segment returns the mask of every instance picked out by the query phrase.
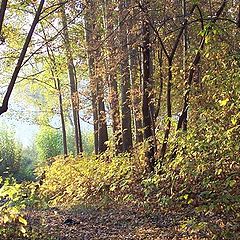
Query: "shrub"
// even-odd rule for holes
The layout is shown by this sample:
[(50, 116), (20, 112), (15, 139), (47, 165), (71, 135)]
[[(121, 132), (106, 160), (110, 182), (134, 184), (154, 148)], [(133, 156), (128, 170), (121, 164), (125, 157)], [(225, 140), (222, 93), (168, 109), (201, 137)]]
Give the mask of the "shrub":
[(20, 144), (15, 141), (14, 137), (14, 133), (6, 130), (0, 130), (0, 175), (4, 178), (10, 175), (16, 175), (19, 170), (20, 166), (21, 158), (21, 152), (22, 150)]
[(41, 161), (43, 161), (48, 158), (59, 155), (62, 153), (62, 148), (63, 150), (62, 143), (62, 139), (61, 132), (58, 130), (48, 127), (43, 127), (38, 134), (36, 138), (36, 148), (38, 155), (38, 159)]
[(131, 188), (133, 187), (135, 178), (139, 177), (138, 175), (134, 176), (134, 167), (130, 157), (127, 154), (120, 157), (105, 158), (107, 157), (103, 155), (98, 157), (94, 156), (87, 156), (74, 158), (70, 156), (66, 158), (59, 156), (54, 158), (52, 165), (37, 169), (39, 173), (45, 171), (45, 180), (40, 188), (40, 192), (45, 199), (54, 205), (61, 205), (70, 207), (82, 203), (86, 204), (87, 203), (92, 204), (97, 203), (101, 205), (106, 201), (117, 201), (119, 202), (124, 199), (127, 195), (131, 193)]
[(1, 179), (0, 182), (1, 185), (0, 190), (0, 213), (1, 211), (0, 220), (0, 235), (5, 239), (15, 239), (18, 237), (25, 237), (26, 235), (26, 230), (27, 222), (24, 217), (22, 213), (22, 209), (23, 210), (25, 206), (23, 203), (21, 193), (21, 185), (17, 184), (15, 180), (7, 179), (6, 179), (3, 184)]

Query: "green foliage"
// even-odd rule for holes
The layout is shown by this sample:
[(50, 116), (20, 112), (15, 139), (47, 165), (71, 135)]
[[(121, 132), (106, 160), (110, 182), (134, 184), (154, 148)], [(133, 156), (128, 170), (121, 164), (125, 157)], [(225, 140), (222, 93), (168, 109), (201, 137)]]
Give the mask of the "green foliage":
[[(88, 131), (82, 131), (82, 141), (84, 153), (88, 154), (92, 154), (94, 150), (94, 136), (92, 132)], [(69, 127), (67, 132), (69, 133), (67, 137), (68, 152), (73, 155), (76, 154), (75, 147), (75, 138), (73, 129), (70, 128)]]
[(34, 149), (34, 147), (29, 147), (25, 149), (16, 141), (14, 133), (10, 131), (6, 130), (1, 130), (0, 133), (0, 175), (4, 178), (11, 176), (15, 178), (17, 181), (32, 180), (34, 179), (33, 169), (34, 169), (37, 155)]
[(16, 175), (19, 170), (20, 166), (21, 158), (21, 149), (20, 145), (16, 142), (14, 138), (14, 134), (12, 132), (5, 130), (0, 130), (0, 175), (4, 177), (11, 175)]
[(34, 170), (36, 166), (37, 162), (37, 153), (34, 145), (33, 145), (22, 149), (21, 158), (21, 160), (18, 172), (15, 176), (15, 178), (19, 181), (31, 181), (35, 180)]
[(82, 139), (84, 152), (88, 154), (92, 154), (94, 150), (94, 135), (93, 133), (89, 131), (86, 131), (82, 133)]
[(4, 183), (0, 182), (1, 185), (0, 190), (0, 213), (1, 211), (0, 220), (0, 235), (5, 239), (15, 239), (19, 237), (26, 237), (26, 231), (27, 222), (22, 213), (22, 211), (25, 207), (25, 206), (22, 200), (21, 191), (21, 185), (16, 183), (14, 180), (6, 179)]
[(48, 127), (43, 127), (38, 134), (36, 138), (36, 148), (38, 155), (38, 159), (41, 161), (54, 156), (60, 155), (62, 152), (63, 147), (62, 146), (62, 139), (61, 132), (55, 129)]
[[(159, 36), (151, 36), (151, 58), (153, 74), (150, 78), (153, 82), (151, 94), (154, 98), (151, 102), (161, 107), (159, 117), (156, 121), (156, 156), (157, 164), (156, 171), (149, 174), (145, 171), (147, 160), (145, 154), (149, 147), (147, 141), (135, 146), (130, 155), (114, 156), (114, 139), (109, 136), (108, 153), (98, 156), (89, 155), (93, 152), (93, 135), (83, 134), (83, 147), (88, 156), (74, 157), (55, 156), (63, 154), (62, 133), (52, 128), (43, 127), (36, 139), (37, 154), (32, 149), (22, 150), (10, 131), (0, 131), (0, 174), (5, 178), (9, 175), (14, 175), (19, 180), (33, 180), (33, 163), (37, 155), (40, 161), (47, 164), (38, 168), (41, 181), (32, 183), (27, 187), (28, 203), (40, 203), (39, 196), (50, 204), (70, 207), (81, 203), (93, 204), (101, 206), (112, 203), (132, 203), (149, 207), (153, 209), (158, 208), (190, 209), (197, 217), (192, 216), (182, 224), (182, 229), (192, 232), (202, 232), (216, 239), (238, 239), (240, 203), (240, 145), (239, 141), (240, 123), (240, 83), (238, 34), (239, 29), (230, 26), (236, 20), (238, 8), (235, 0), (224, 9), (219, 22), (214, 16), (216, 10), (220, 7), (220, 3), (213, 2), (213, 6), (207, 5), (205, 1), (193, 0), (186, 3), (187, 13), (191, 4), (199, 4), (193, 16), (185, 15), (190, 27), (183, 31), (182, 24), (185, 17), (180, 17), (182, 11), (174, 1), (165, 6), (159, 1), (152, 3), (150, 9), (155, 9), (154, 20), (157, 27), (151, 34), (158, 32)], [(107, 40), (92, 53), (93, 67), (90, 60), (88, 77), (86, 50), (92, 48), (91, 43), (83, 44), (82, 40), (85, 36), (81, 18), (74, 18), (76, 8), (66, 4), (69, 26), (64, 29), (69, 32), (70, 51), (73, 55), (74, 69), (77, 79), (83, 79), (76, 83), (80, 96), (79, 107), (80, 113), (84, 112), (89, 120), (88, 110), (91, 100), (88, 96), (104, 97), (107, 111), (106, 120), (112, 112), (111, 105), (112, 97), (108, 88), (111, 84), (110, 80), (116, 78), (117, 88), (121, 88), (121, 75), (125, 75), (118, 69), (127, 55), (143, 57), (144, 50), (140, 51), (139, 46), (144, 46), (139, 21), (133, 18), (138, 14), (130, 14), (132, 23), (128, 26), (129, 42), (128, 51), (122, 53), (118, 51), (111, 53), (116, 38), (115, 34), (109, 34), (105, 26), (115, 29), (115, 20), (121, 16), (121, 11), (113, 11), (116, 18), (108, 22), (111, 18), (109, 10), (117, 9), (114, 5), (107, 7), (100, 2), (96, 6), (95, 18), (101, 21), (92, 24), (99, 36), (95, 39), (94, 31), (90, 31), (90, 39), (101, 40), (109, 35)], [(58, 15), (53, 13), (51, 7), (46, 7), (45, 12), (46, 21), (42, 21), (38, 34), (29, 50), (42, 45), (44, 51), (38, 51), (28, 59), (28, 64), (23, 65), (22, 78), (18, 83), (19, 93), (27, 92), (31, 99), (31, 105), (37, 112), (35, 121), (45, 126), (59, 116), (59, 92), (63, 98), (62, 105), (66, 120), (66, 126), (70, 125), (67, 119), (71, 104), (70, 89), (67, 82), (68, 56), (63, 55), (64, 45), (60, 37), (54, 35), (62, 28), (48, 23), (52, 21), (61, 22)], [(11, 72), (21, 44), (25, 38), (28, 24), (23, 28), (29, 19), (32, 9), (30, 1), (23, 1), (20, 9), (20, 3), (10, 3), (8, 10), (8, 23), (3, 25), (3, 35), (7, 42), (2, 52), (1, 85), (5, 86)], [(20, 213), (23, 206), (19, 193), (22, 186), (7, 179), (0, 189), (1, 231), (4, 237), (16, 234), (14, 229), (18, 229), (17, 233), (24, 234), (26, 222)], [(188, 132), (175, 132), (177, 122), (174, 115), (181, 110), (184, 91), (191, 92), (185, 99), (189, 100), (188, 125)], [(172, 66), (168, 69), (164, 48), (158, 49), (161, 36), (166, 51), (172, 50), (177, 34), (175, 27), (187, 38), (188, 50), (182, 56), (184, 45), (180, 37)], [(135, 102), (135, 88), (146, 90), (137, 80), (135, 70), (144, 74), (148, 61), (139, 64), (131, 64), (131, 98), (135, 109), (142, 101)], [(75, 154), (74, 133), (67, 129), (69, 153)], [(167, 142), (167, 152), (164, 159), (159, 158), (162, 140)], [(172, 121), (168, 139), (163, 139), (168, 121)], [(200, 55), (198, 66), (194, 66), (193, 61), (197, 51)], [(95, 88), (95, 81), (99, 79), (104, 80), (102, 92), (97, 83)], [(163, 94), (159, 97), (160, 87), (160, 80), (163, 80)], [(171, 88), (167, 89), (167, 75), (172, 77), (170, 84)], [(188, 78), (192, 84), (186, 88), (183, 83)], [(204, 45), (199, 49), (199, 38), (204, 38)], [(50, 55), (46, 56), (45, 46), (49, 46)], [(166, 117), (166, 101), (168, 106), (168, 116), (172, 113), (172, 117)], [(195, 22), (202, 15), (201, 24)], [(52, 39), (51, 44), (46, 44), (46, 39)], [(59, 79), (61, 83), (58, 87), (55, 79)], [(28, 81), (23, 81), (29, 73)], [(22, 104), (22, 94), (18, 95)], [(102, 14), (96, 9), (103, 9)], [(135, 37), (141, 40), (135, 42)], [(119, 101), (120, 106), (125, 102)]]
[[(171, 137), (169, 141), (169, 151), (164, 161), (159, 164), (158, 174), (154, 174), (149, 178), (143, 180), (146, 200), (153, 199), (162, 206), (193, 209), (196, 214), (200, 216), (204, 216), (205, 219), (197, 218), (185, 225), (193, 232), (203, 231), (216, 239), (239, 239), (239, 234), (237, 227), (239, 223), (240, 199), (239, 170), (240, 172), (240, 144), (238, 140), (240, 127), (239, 103), (239, 91), (240, 87), (239, 74), (239, 69), (236, 68), (237, 62), (233, 59), (229, 62), (222, 61), (218, 62), (215, 60), (214, 64), (219, 64), (221, 67), (221, 71), (210, 73), (203, 77), (204, 85), (204, 91), (198, 91), (197, 86), (191, 99), (191, 107), (188, 133), (184, 133), (180, 131)], [(215, 54), (215, 58), (221, 59), (219, 54)]]
[[(42, 127), (42, 128), (38, 134), (35, 141), (37, 154), (38, 156), (38, 160), (42, 162), (49, 158), (54, 157), (63, 153), (63, 149), (62, 134), (60, 130), (58, 130), (48, 127)], [(93, 134), (87, 132), (82, 133), (83, 146), (85, 153), (90, 154), (93, 152), (94, 147), (93, 138)], [(69, 154), (75, 154), (75, 150), (74, 133), (69, 130), (70, 133), (69, 133), (67, 137), (68, 149)]]

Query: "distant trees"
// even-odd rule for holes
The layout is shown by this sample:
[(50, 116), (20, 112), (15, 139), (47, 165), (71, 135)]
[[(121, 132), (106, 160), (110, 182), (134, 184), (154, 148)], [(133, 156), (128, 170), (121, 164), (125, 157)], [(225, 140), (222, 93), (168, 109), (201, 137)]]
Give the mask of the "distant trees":
[(19, 170), (21, 162), (21, 148), (20, 144), (16, 142), (14, 138), (14, 134), (12, 132), (4, 130), (0, 130), (0, 175), (5, 178), (5, 177), (10, 175), (14, 175), (16, 176)]
[(43, 127), (38, 134), (36, 138), (36, 148), (38, 155), (38, 157), (39, 161), (43, 162), (45, 160), (51, 157), (53, 157), (62, 154), (62, 150), (63, 146), (62, 142), (61, 133), (60, 131), (52, 128), (47, 127)]
[(35, 167), (37, 156), (34, 146), (30, 146), (24, 149), (20, 142), (16, 140), (15, 133), (11, 131), (4, 129), (1, 125), (0, 132), (0, 176), (5, 179), (6, 178), (13, 177), (19, 181), (30, 180), (34, 179), (34, 174), (33, 170)]

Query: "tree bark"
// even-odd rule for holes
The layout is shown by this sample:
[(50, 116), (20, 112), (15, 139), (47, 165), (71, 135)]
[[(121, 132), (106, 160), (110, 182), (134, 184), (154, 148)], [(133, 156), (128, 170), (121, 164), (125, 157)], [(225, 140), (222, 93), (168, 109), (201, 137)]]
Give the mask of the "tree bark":
[(71, 97), (72, 107), (73, 119), (75, 135), (75, 141), (76, 151), (77, 155), (83, 152), (82, 146), (81, 135), (80, 123), (79, 114), (79, 96), (77, 88), (76, 75), (74, 67), (73, 59), (72, 54), (69, 37), (67, 20), (64, 5), (62, 5), (61, 10), (62, 24), (64, 29), (63, 32), (64, 38), (64, 42), (67, 60), (69, 79), (70, 83)]
[(56, 82), (56, 86), (58, 91), (59, 101), (59, 106), (61, 121), (62, 131), (63, 147), (65, 157), (67, 155), (68, 155), (67, 139), (66, 128), (65, 120), (64, 115), (63, 105), (63, 101), (61, 91), (61, 86), (59, 78), (57, 76)]
[[(183, 76), (185, 82), (186, 80), (186, 55), (188, 48), (187, 31), (187, 26), (186, 26), (183, 31), (183, 40), (182, 38), (183, 44)], [(184, 17), (185, 20), (186, 17), (186, 0), (182, 0), (182, 13)], [(182, 125), (182, 129), (183, 131), (187, 131), (187, 117), (184, 117), (184, 119)]]
[[(92, 100), (94, 127), (95, 151), (96, 155), (104, 152), (107, 150), (108, 132), (107, 130), (106, 115), (104, 99), (104, 83), (101, 74), (102, 61), (101, 56), (101, 48), (97, 47), (100, 41), (100, 24), (98, 17), (98, 9), (95, 7), (99, 6), (91, 1), (88, 1), (87, 10), (85, 16), (86, 36), (86, 40), (88, 47), (88, 55), (89, 73), (91, 89)], [(92, 14), (94, 11), (94, 15)]]
[(120, 64), (121, 84), (121, 104), (122, 126), (122, 150), (125, 152), (129, 151), (132, 147), (133, 143), (132, 142), (132, 127), (131, 106), (131, 95), (130, 90), (131, 92), (130, 85), (131, 87), (130, 80), (130, 70), (129, 61), (128, 38), (128, 34), (127, 29), (126, 20), (124, 20), (127, 10), (126, 12), (127, 7), (125, 6), (129, 4), (129, 1), (121, 0), (119, 5), (119, 9), (120, 13), (119, 20), (122, 24), (120, 26), (120, 36), (121, 51), (122, 59)]
[[(101, 153), (105, 152), (107, 150), (107, 146), (106, 142), (108, 141), (108, 133), (107, 129), (106, 116), (104, 100), (103, 90), (103, 86), (101, 86), (101, 82), (97, 87), (97, 92), (98, 96), (97, 100), (98, 106), (98, 127), (99, 131), (98, 138), (98, 152)], [(101, 81), (100, 78), (99, 80)]]
[[(185, 129), (187, 129), (187, 120), (189, 104), (189, 99), (190, 95), (191, 87), (193, 80), (194, 74), (201, 59), (201, 53), (204, 48), (205, 44), (205, 39), (208, 33), (208, 31), (205, 31), (204, 34), (201, 39), (198, 50), (195, 56), (190, 69), (189, 72), (187, 80), (186, 78), (185, 89), (185, 93), (183, 97), (183, 106), (182, 110), (177, 126), (177, 130), (184, 126)], [(216, 13), (213, 18), (212, 23), (215, 23), (218, 19), (222, 13), (227, 3), (227, 0), (223, 0), (222, 4), (221, 5)], [(185, 127), (184, 125), (185, 123)]]
[(3, 24), (5, 13), (7, 5), (7, 0), (2, 0), (1, 4), (0, 15), (0, 40), (3, 40), (3, 37), (1, 36), (1, 32)]
[[(141, 54), (139, 49), (137, 40), (138, 16), (137, 17), (138, 12), (136, 8), (134, 8), (133, 11), (131, 19), (127, 22), (129, 22), (129, 40), (130, 72), (131, 83), (132, 101), (132, 106), (133, 118), (135, 133), (135, 142), (138, 143), (143, 142), (143, 129), (141, 105), (142, 104), (141, 99), (141, 94), (142, 96), (141, 89), (141, 71), (137, 69), (140, 67), (141, 61), (138, 60), (141, 58)], [(131, 8), (135, 5), (135, 1), (131, 0)]]
[[(118, 86), (116, 69), (117, 61), (116, 54), (117, 56), (116, 46), (114, 45), (117, 40), (116, 38), (116, 34), (114, 34), (109, 39), (106, 46), (108, 54), (106, 57), (106, 65), (105, 69), (106, 73), (106, 78), (108, 83), (109, 91), (109, 97), (110, 111), (112, 122), (113, 137), (113, 141), (114, 147), (116, 154), (122, 152), (122, 144), (121, 129), (120, 118), (119, 99)], [(115, 17), (113, 13), (114, 4), (112, 0), (105, 0), (105, 24), (107, 36), (109, 36), (114, 32), (114, 28), (117, 24), (117, 17)]]
[(171, 125), (172, 112), (171, 99), (172, 80), (172, 59), (168, 59), (168, 72), (167, 89), (167, 99), (166, 103), (167, 107), (167, 115), (168, 119), (167, 120), (167, 124), (164, 135), (164, 138), (161, 150), (161, 158), (163, 159), (165, 156), (167, 148), (170, 131)]
[(57, 64), (54, 53), (51, 48), (48, 42), (47, 41), (47, 36), (43, 25), (41, 23), (42, 31), (44, 36), (44, 40), (46, 44), (47, 51), (48, 57), (50, 60), (50, 70), (52, 77), (54, 81), (54, 86), (58, 93), (59, 108), (60, 114), (61, 124), (62, 132), (63, 148), (63, 152), (65, 156), (68, 155), (67, 141), (66, 126), (65, 122), (63, 106), (63, 102), (61, 90), (61, 85), (58, 73), (58, 70), (56, 66)]
[[(148, 20), (145, 15), (143, 17), (142, 27), (143, 43), (142, 49), (143, 79), (143, 104), (142, 108), (143, 114), (144, 139), (148, 141), (149, 147), (145, 154), (148, 162), (148, 169), (150, 172), (154, 171), (155, 163), (155, 158), (154, 156), (156, 147), (154, 141), (155, 137), (154, 114), (153, 95), (152, 91), (153, 83), (151, 67), (151, 51), (150, 32), (150, 28)], [(145, 12), (148, 12), (149, 2), (144, 2), (142, 6)]]

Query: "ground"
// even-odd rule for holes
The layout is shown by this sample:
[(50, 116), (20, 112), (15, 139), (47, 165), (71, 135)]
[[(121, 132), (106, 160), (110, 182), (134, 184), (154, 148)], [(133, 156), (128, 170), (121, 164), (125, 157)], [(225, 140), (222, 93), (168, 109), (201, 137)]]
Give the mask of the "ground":
[(34, 239), (79, 240), (86, 240), (109, 239), (119, 240), (124, 239), (142, 240), (144, 239), (149, 240), (172, 239), (180, 240), (181, 239), (206, 239), (203, 235), (199, 234), (195, 235), (187, 231), (182, 228), (184, 220), (191, 218), (191, 213), (187, 211), (183, 213), (164, 213), (159, 211), (151, 212), (144, 210), (126, 207), (106, 209), (88, 208), (81, 207), (81, 208), (73, 210), (61, 210), (57, 208), (47, 209), (49, 210), (28, 210), (28, 217), (29, 227), (32, 229), (33, 235), (30, 239)]

